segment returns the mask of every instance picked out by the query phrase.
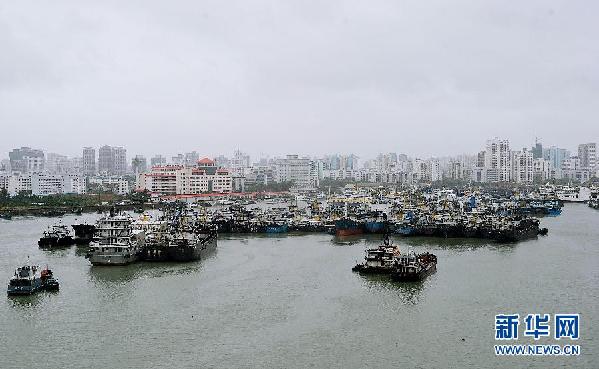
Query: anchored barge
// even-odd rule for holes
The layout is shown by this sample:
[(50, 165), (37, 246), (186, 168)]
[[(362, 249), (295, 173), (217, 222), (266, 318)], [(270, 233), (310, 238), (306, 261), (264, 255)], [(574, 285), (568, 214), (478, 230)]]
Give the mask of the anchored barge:
[(75, 232), (74, 243), (78, 245), (83, 245), (88, 244), (93, 241), (94, 235), (96, 231), (96, 226), (88, 224), (75, 224), (71, 226)]

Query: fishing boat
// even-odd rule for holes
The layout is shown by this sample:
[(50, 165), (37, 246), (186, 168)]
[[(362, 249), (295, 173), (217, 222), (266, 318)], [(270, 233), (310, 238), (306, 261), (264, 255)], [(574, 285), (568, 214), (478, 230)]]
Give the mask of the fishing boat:
[(204, 226), (198, 219), (196, 214), (181, 208), (169, 211), (165, 216), (166, 221), (157, 221), (148, 223), (150, 226), (146, 228), (146, 234), (145, 241), (140, 253), (140, 259), (147, 261), (168, 261), (183, 262), (194, 261), (206, 258), (210, 252), (214, 251), (217, 245), (217, 239), (218, 233), (215, 226)]
[(335, 221), (335, 234), (338, 236), (346, 236), (363, 234), (363, 228), (361, 224), (354, 220), (349, 218), (342, 218), (342, 219)]
[(377, 234), (384, 233), (387, 231), (387, 222), (384, 220), (375, 220), (369, 219), (364, 222), (364, 229), (365, 233), (373, 234)]
[(494, 233), (493, 237), (496, 241), (503, 242), (514, 242), (537, 237), (540, 234), (547, 234), (546, 229), (539, 229), (539, 220), (535, 218), (524, 218), (522, 219), (517, 219), (501, 225)]
[(391, 275), (392, 279), (399, 282), (420, 281), (436, 271), (437, 257), (433, 254), (427, 252), (425, 253), (417, 254), (410, 250), (407, 254), (403, 254), (396, 259), (395, 268)]
[(578, 188), (567, 186), (565, 186), (560, 189), (556, 191), (556, 195), (559, 200), (565, 202), (585, 202), (589, 200), (591, 193), (590, 189), (586, 187), (582, 187)]
[(132, 221), (131, 217), (125, 214), (116, 214), (112, 209), (109, 215), (104, 217), (99, 220), (96, 227), (98, 240), (91, 243), (89, 250), (86, 256), (94, 266), (101, 265), (126, 265), (137, 261), (139, 253), (144, 241), (144, 231), (133, 230), (131, 225)]
[(59, 282), (54, 278), (52, 270), (50, 270), (46, 265), (46, 268), (41, 271), (40, 276), (42, 284), (42, 288), (46, 290), (47, 291), (58, 291), (59, 289)]
[(42, 281), (39, 269), (39, 267), (34, 265), (26, 265), (16, 269), (13, 276), (10, 278), (7, 289), (7, 295), (30, 295), (42, 289), (43, 287)]
[(39, 247), (44, 248), (49, 248), (72, 245), (74, 241), (70, 231), (66, 226), (61, 224), (57, 224), (50, 227), (45, 231), (42, 236), (38, 241)]
[(268, 224), (265, 228), (265, 233), (274, 234), (287, 233), (289, 228), (287, 224), (271, 223), (272, 224)]
[(386, 234), (382, 245), (376, 248), (368, 249), (367, 248), (364, 262), (355, 265), (351, 270), (354, 271), (365, 274), (388, 274), (394, 271), (396, 257), (397, 258), (400, 254), (399, 246), (394, 246)]
[(399, 223), (401, 224), (396, 224), (393, 228), (393, 232), (400, 235), (404, 236), (408, 236), (415, 235), (416, 233), (416, 229), (413, 225), (406, 223)]

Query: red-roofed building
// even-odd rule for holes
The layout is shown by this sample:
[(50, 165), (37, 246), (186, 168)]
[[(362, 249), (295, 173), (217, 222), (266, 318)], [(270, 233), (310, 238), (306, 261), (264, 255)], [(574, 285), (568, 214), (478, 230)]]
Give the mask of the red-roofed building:
[(198, 164), (202, 166), (207, 166), (205, 165), (211, 166), (215, 166), (215, 162), (212, 160), (208, 158), (203, 158), (199, 160), (198, 159)]

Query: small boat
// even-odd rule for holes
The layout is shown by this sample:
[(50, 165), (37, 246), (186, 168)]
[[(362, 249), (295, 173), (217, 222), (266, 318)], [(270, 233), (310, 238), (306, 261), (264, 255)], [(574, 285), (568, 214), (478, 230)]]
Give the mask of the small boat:
[(59, 289), (59, 282), (54, 278), (53, 273), (46, 265), (46, 268), (42, 270), (40, 276), (42, 284), (42, 288), (46, 290), (47, 291), (58, 291)]
[(420, 281), (436, 271), (437, 257), (433, 254), (429, 253), (415, 254), (412, 250), (396, 259), (395, 269), (391, 275), (393, 280), (402, 282), (407, 281)]
[(26, 265), (16, 269), (14, 275), (10, 278), (7, 289), (7, 293), (9, 296), (18, 295), (30, 295), (42, 289), (43, 286), (38, 266), (32, 265)]

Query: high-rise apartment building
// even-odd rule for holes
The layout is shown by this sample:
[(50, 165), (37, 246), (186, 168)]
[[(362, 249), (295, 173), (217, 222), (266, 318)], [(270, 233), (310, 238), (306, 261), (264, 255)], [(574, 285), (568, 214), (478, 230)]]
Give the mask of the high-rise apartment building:
[(97, 170), (96, 165), (96, 152), (95, 148), (89, 147), (84, 147), (82, 156), (83, 164), (83, 173), (86, 175), (92, 175), (96, 174)]
[(588, 143), (586, 144), (582, 144), (578, 146), (578, 156), (580, 160), (581, 167), (591, 170), (595, 168), (598, 164), (597, 157), (597, 149), (596, 151), (597, 143)]
[(507, 182), (511, 180), (511, 155), (509, 143), (509, 140), (502, 140), (495, 138), (487, 141), (485, 154), (484, 156), (486, 176), (486, 180), (489, 182)]

